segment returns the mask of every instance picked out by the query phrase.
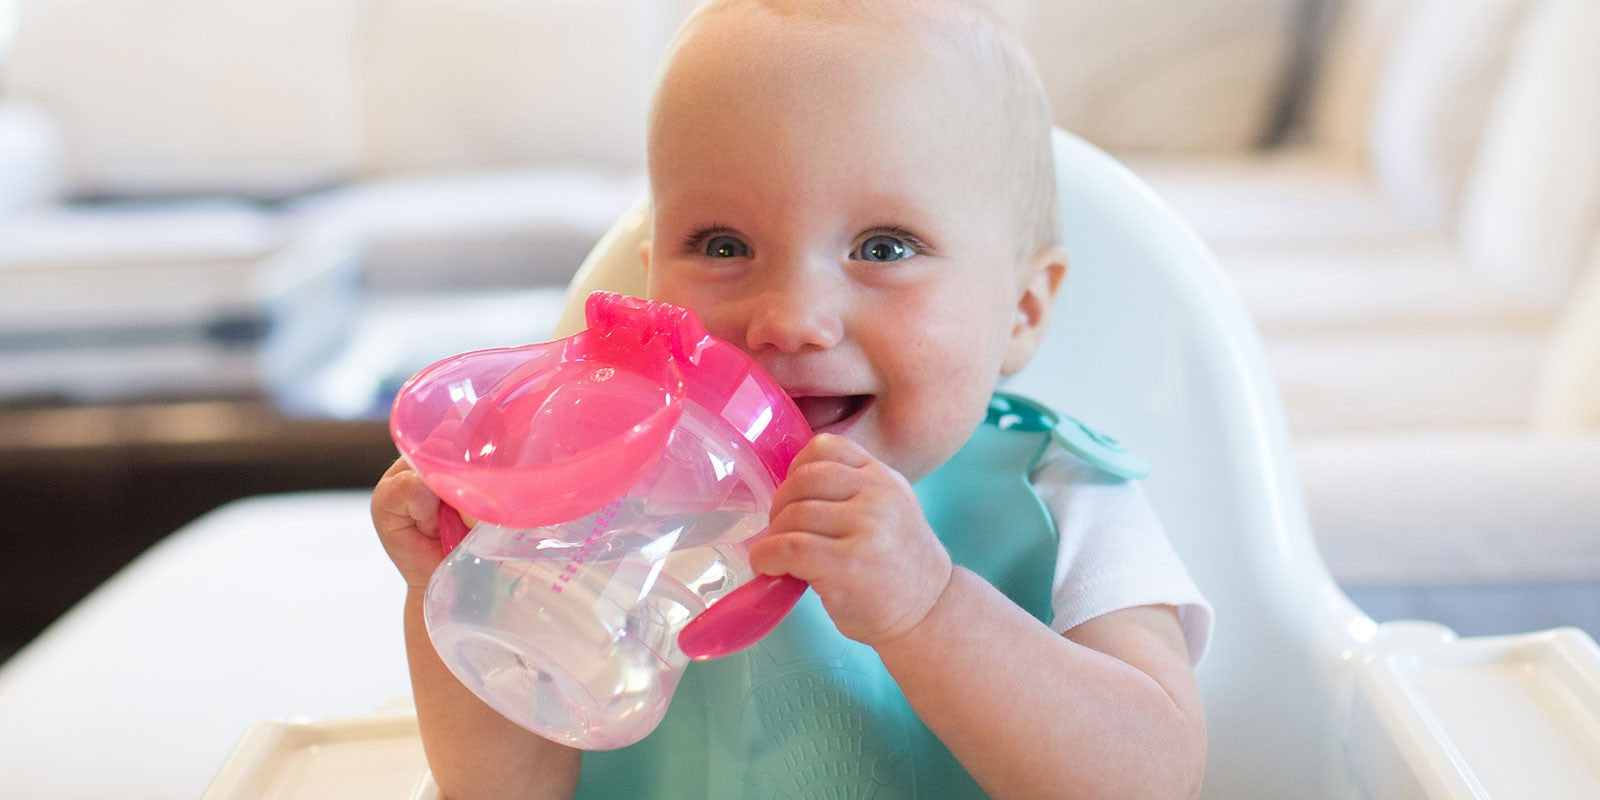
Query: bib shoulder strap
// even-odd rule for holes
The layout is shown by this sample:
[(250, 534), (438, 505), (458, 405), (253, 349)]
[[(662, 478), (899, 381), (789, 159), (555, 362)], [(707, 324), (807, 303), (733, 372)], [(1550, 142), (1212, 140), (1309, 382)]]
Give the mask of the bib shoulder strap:
[(1097, 468), (1124, 479), (1137, 480), (1147, 477), (1150, 470), (1147, 462), (1114, 438), (1092, 428), (1076, 418), (1058, 413), (1035, 401), (1018, 395), (996, 392), (991, 399), (986, 424), (991, 424), (1003, 431), (1048, 431), (1053, 442)]

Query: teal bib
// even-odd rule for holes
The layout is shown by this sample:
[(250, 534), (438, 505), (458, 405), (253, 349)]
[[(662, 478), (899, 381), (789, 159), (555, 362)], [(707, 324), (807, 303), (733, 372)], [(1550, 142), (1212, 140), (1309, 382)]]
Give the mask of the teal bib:
[[(640, 742), (622, 749), (584, 753), (577, 798), (730, 800), (748, 798), (982, 798), (985, 794), (932, 732), (918, 719), (873, 650), (838, 633), (814, 592), (808, 592), (783, 622), (757, 645), (729, 657), (688, 665), (661, 726)], [(1058, 540), (1053, 522), (1028, 477), (1052, 437), (1060, 441), (1056, 415), (1026, 400), (997, 394), (988, 417), (954, 458), (914, 486), (927, 517), (955, 562), (982, 576), (1036, 618), (1048, 623)]]

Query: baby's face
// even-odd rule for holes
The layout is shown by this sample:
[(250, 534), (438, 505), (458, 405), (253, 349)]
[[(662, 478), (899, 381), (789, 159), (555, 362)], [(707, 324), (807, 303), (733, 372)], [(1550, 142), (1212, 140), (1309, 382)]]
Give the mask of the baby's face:
[(828, 53), (767, 51), (758, 59), (733, 47), (693, 50), (681, 58), (664, 88), (651, 136), (651, 174), (655, 216), (647, 270), (650, 296), (693, 308), (712, 333), (745, 349), (790, 393), (816, 431), (844, 434), (914, 481), (954, 454), (981, 420), (999, 374), (1019, 368), (1031, 353), (1018, 303), (1028, 280), (1014, 204), (997, 200), (981, 133), (969, 120), (972, 106), (899, 53), (831, 58)]

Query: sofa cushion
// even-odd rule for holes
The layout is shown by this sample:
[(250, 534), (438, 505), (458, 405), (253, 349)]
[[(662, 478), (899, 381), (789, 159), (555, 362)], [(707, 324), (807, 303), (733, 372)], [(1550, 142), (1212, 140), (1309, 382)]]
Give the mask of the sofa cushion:
[(366, 74), (364, 171), (368, 176), (464, 169), (484, 169), (561, 162), (594, 164), (615, 169), (636, 169), (644, 162), (644, 121), (652, 74), (675, 20), (661, 3), (632, 0), (374, 0), (363, 70)]
[(1512, 46), (1503, 87), (1495, 102), (1479, 155), (1470, 174), (1460, 220), (1460, 237), (1472, 268), (1494, 281), (1561, 295), (1573, 279), (1600, 220), (1600, 60), (1600, 4), (1590, 0), (1542, 0), (1531, 9)]
[(57, 201), (63, 188), (60, 184), (64, 168), (60, 129), (52, 117), (36, 106), (26, 103), (0, 101), (0, 217), (26, 209), (35, 209)]
[[(70, 269), (91, 268), (113, 269), (195, 262), (231, 263), (256, 260), (282, 244), (282, 228), (276, 215), (241, 201), (199, 200), (165, 204), (105, 203), (47, 208), (0, 218), (0, 274), (36, 273), (41, 283)], [(6, 303), (18, 303), (9, 313), (24, 314), (27, 310), (17, 297), (5, 296)], [(78, 292), (98, 291), (103, 287), (79, 287)], [(70, 288), (70, 278), (62, 277), (61, 289)]]
[(1151, 186), (1220, 255), (1263, 247), (1315, 247), (1331, 242), (1410, 235), (1414, 227), (1397, 218), (1368, 177), (1359, 160), (1306, 148), (1269, 151), (1247, 157), (1136, 156), (1125, 159), (1126, 164)]
[(1600, 236), (1596, 236), (1583, 272), (1561, 313), (1543, 360), (1543, 370), (1536, 400), (1535, 425), (1546, 430), (1600, 429)]
[(1406, 328), (1436, 323), (1544, 323), (1558, 310), (1559, 299), (1538, 291), (1500, 284), (1473, 273), (1456, 243), (1444, 233), (1422, 229), (1404, 220), (1358, 166), (1343, 158), (1312, 150), (1287, 150), (1251, 158), (1146, 157), (1128, 159), (1129, 165), (1190, 223), (1213, 250), (1260, 327), (1272, 336), (1352, 328)]
[(103, 206), (17, 215), (0, 222), (0, 396), (92, 400), (255, 393), (272, 390), (310, 368), (339, 345), (357, 292), (356, 248), (341, 232), (325, 229), (286, 240), (276, 217), (243, 204), (210, 202), (156, 206)]
[(417, 293), (389, 293), (365, 296), (352, 318), (348, 337), (331, 357), (282, 386), (273, 400), (293, 414), (344, 419), (387, 419), (396, 391), (405, 380), (440, 359), (471, 350), (551, 340), (554, 325), (563, 308), (566, 287), (529, 288)]
[(1498, 89), (1512, 32), (1529, 0), (1425, 0), (1392, 42), (1378, 79), (1372, 117), (1370, 143), (1373, 172), (1396, 212), (1426, 227), (1449, 228), (1493, 99)]
[(1600, 474), (1600, 434), (1543, 436), (1525, 431), (1479, 430), (1432, 433), (1407, 432), (1331, 437), (1303, 437), (1296, 445), (1296, 460), (1305, 490), (1307, 509), (1329, 569), (1344, 584), (1402, 586), (1594, 580), (1600, 577), (1600, 494), (1594, 491), (1595, 476)]
[(224, 193), (273, 198), (346, 177), (357, 164), (359, 92), (355, 47), (363, 5), (359, 0), (54, 0), (30, 5), (21, 21), (0, 92), (37, 103), (56, 115), (65, 133), (72, 190), (78, 194), (142, 195)]
[(1298, 3), (1290, 0), (1213, 0), (1203, 3), (1173, 3), (1166, 0), (1125, 0), (1113, 3), (1063, 2), (1056, 0), (998, 3), (1024, 40), (1040, 70), (1058, 124), (1103, 147), (1120, 151), (1236, 152), (1258, 144), (1274, 112), (1282, 74), (1292, 56), (1290, 39)]
[(1549, 334), (1547, 328), (1535, 325), (1490, 325), (1480, 324), (1441, 325), (1411, 330), (1343, 331), (1324, 334), (1266, 338), (1265, 351), (1283, 398), (1290, 427), (1298, 435), (1408, 429), (1419, 431), (1469, 427), (1516, 427), (1528, 424), (1542, 349)]
[(1240, 292), (1256, 323), (1269, 334), (1343, 330), (1374, 332), (1440, 324), (1544, 324), (1557, 312), (1559, 304), (1544, 294), (1499, 285), (1468, 270), (1455, 243), (1440, 234), (1416, 233), (1405, 235), (1246, 248), (1218, 248), (1218, 258)]
[(398, 177), (371, 180), (308, 197), (289, 205), (287, 217), (292, 230), (332, 225), (353, 232), (363, 244), (364, 278), (367, 288), (381, 291), (532, 286), (564, 286), (600, 236), (647, 189), (643, 173), (610, 174), (597, 170), (548, 168)]
[(1349, 157), (1362, 158), (1366, 157), (1371, 111), (1385, 54), (1397, 32), (1406, 26), (1421, 0), (1341, 0), (1331, 5), (1336, 9), (1329, 36), (1322, 48), (1322, 57), (1312, 91), (1312, 99), (1305, 113), (1309, 129), (1307, 137), (1317, 148)]

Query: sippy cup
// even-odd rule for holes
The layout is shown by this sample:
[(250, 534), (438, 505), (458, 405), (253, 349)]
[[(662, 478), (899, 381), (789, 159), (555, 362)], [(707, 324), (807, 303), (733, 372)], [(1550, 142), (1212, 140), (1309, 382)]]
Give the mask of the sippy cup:
[[(749, 541), (765, 529), (775, 487), (811, 433), (803, 417), (781, 388), (738, 348), (709, 336), (691, 310), (598, 291), (586, 301), (588, 330), (555, 342), (466, 353), (437, 362), (404, 384), (394, 403), (390, 430), (399, 449), (425, 483), (441, 497), (441, 539), (451, 547), (450, 529), (464, 530), (457, 510), (481, 521), (449, 553), (426, 589), (423, 618), (436, 651), (455, 676), (493, 708), (529, 730), (574, 747), (608, 750), (638, 741), (658, 725), (690, 656), (719, 655), (749, 643), (773, 626), (806, 587), (796, 579), (754, 575), (745, 557)], [(710, 605), (726, 599), (727, 607), (697, 620), (680, 645), (680, 632)]]

